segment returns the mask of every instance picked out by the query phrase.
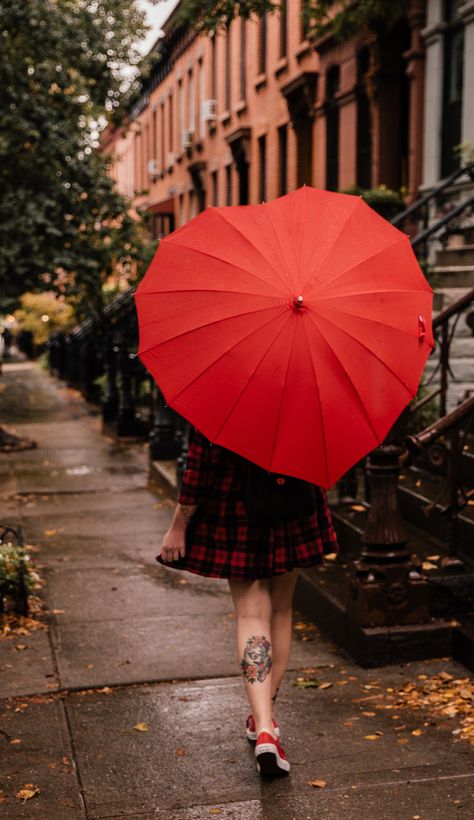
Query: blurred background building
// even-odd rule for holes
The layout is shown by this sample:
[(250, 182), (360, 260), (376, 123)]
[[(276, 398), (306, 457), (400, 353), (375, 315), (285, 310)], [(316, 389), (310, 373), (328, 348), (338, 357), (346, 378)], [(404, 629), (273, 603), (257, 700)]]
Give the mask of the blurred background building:
[[(228, 29), (213, 36), (204, 36), (177, 24), (180, 1), (162, 26), (164, 34), (151, 46), (158, 60), (123, 128), (108, 128), (102, 137), (102, 149), (113, 156), (112, 172), (120, 191), (128, 195), (135, 205), (150, 212), (153, 237), (158, 239), (209, 206), (252, 204), (277, 197), (305, 183), (330, 190), (346, 190), (355, 185), (365, 188), (387, 187), (400, 192), (408, 202), (452, 172), (462, 160), (459, 144), (472, 151), (474, 136), (474, 3), (470, 0), (411, 0), (403, 17), (388, 34), (371, 39), (364, 33), (342, 43), (330, 35), (311, 43), (301, 19), (301, 0), (282, 0), (280, 12), (247, 21), (235, 18)], [(460, 180), (461, 187), (472, 183)]]

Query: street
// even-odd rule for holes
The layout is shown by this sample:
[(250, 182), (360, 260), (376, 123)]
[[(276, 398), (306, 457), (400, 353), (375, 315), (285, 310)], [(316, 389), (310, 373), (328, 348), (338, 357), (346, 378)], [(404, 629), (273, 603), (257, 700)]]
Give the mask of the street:
[[(459, 679), (469, 676), (468, 670), (450, 659), (399, 664), (378, 669), (362, 669), (295, 611), (292, 658), (278, 699), (277, 716), (291, 769), (290, 778), (262, 784), (244, 730), (248, 709), (236, 657), (233, 610), (227, 582), (174, 571), (154, 561), (174, 507), (163, 489), (148, 486), (146, 445), (142, 442), (118, 442), (102, 434), (100, 414), (79, 396), (34, 363), (20, 360), (5, 364), (0, 379), (0, 423), (37, 441), (37, 449), (0, 454), (0, 522), (22, 526), (26, 543), (40, 548), (31, 554), (44, 583), (39, 595), (45, 602), (46, 629), (33, 629), (0, 637), (0, 817), (66, 820), (127, 818), (131, 820), (193, 820), (213, 816), (230, 818), (388, 820), (474, 817), (473, 746), (452, 734), (458, 723), (417, 710), (396, 708), (386, 695), (422, 675), (431, 676), (443, 671)], [(28, 783), (40, 791), (24, 801), (14, 795)], [(314, 677), (325, 687), (300, 685)]]

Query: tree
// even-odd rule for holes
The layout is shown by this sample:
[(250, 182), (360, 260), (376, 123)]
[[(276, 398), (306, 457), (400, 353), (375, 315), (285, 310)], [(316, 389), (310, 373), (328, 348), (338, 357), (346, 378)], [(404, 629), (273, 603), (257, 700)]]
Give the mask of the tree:
[(118, 193), (108, 172), (108, 160), (95, 150), (99, 135), (98, 124), (105, 114), (116, 122), (131, 90), (124, 94), (124, 67), (137, 66), (140, 56), (135, 44), (147, 30), (138, 0), (125, 3), (119, 0), (0, 0), (0, 103), (3, 114), (0, 129), (0, 291), (6, 306), (11, 310), (20, 294), (27, 290), (55, 289), (74, 301), (80, 317), (101, 307), (103, 282), (118, 265), (131, 268), (142, 259), (145, 237), (138, 219), (129, 213), (131, 203)]
[[(401, 13), (408, 5), (409, 0), (342, 0), (307, 0), (302, 6), (302, 16), (307, 24), (310, 37), (317, 38), (330, 32), (338, 38), (352, 37), (359, 30), (379, 31), (384, 28), (389, 28), (399, 17)], [(177, 21), (192, 25), (205, 34), (227, 26), (233, 18), (239, 16), (248, 18), (278, 11), (281, 3), (270, 0), (198, 0), (185, 0), (177, 15)]]

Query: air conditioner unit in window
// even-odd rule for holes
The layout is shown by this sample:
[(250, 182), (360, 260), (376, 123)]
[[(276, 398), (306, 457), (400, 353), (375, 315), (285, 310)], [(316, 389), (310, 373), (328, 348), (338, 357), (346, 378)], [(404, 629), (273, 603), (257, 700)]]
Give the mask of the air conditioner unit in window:
[(183, 129), (182, 134), (182, 147), (185, 148), (191, 147), (193, 141), (194, 131), (193, 129)]
[(201, 116), (204, 121), (215, 121), (217, 116), (217, 100), (213, 99), (207, 99), (202, 102), (201, 107)]
[(169, 151), (167, 157), (167, 167), (172, 168), (175, 162), (175, 153), (171, 151)]
[(156, 159), (150, 159), (148, 162), (148, 172), (149, 176), (154, 177), (158, 175), (159, 171), (158, 164), (158, 160)]

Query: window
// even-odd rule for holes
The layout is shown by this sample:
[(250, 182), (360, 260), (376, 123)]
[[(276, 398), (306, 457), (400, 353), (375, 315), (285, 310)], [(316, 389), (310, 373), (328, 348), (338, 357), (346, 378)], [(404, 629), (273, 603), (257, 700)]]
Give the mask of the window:
[(182, 225), (185, 223), (184, 206), (184, 194), (182, 193), (180, 194), (179, 195), (179, 224)]
[(211, 93), (212, 99), (217, 99), (217, 35), (213, 34), (211, 41)]
[(160, 144), (161, 152), (161, 159), (160, 163), (161, 167), (161, 170), (163, 170), (165, 166), (165, 120), (164, 101), (162, 101), (160, 105), (160, 132), (161, 140)]
[(281, 59), (287, 56), (288, 26), (288, 5), (287, 0), (281, 0), (280, 7), (280, 42), (279, 55)]
[(231, 54), (231, 29), (229, 24), (226, 29), (225, 44), (225, 110), (230, 112), (231, 104), (231, 67), (232, 63)]
[(267, 15), (265, 12), (259, 20), (258, 35), (259, 35), (258, 52), (258, 68), (260, 75), (266, 72), (267, 43)]
[(218, 171), (216, 170), (211, 173), (212, 198), (212, 206), (218, 206)]
[(195, 127), (195, 106), (194, 83), (194, 79), (193, 72), (191, 69), (188, 73), (188, 129), (194, 133)]
[(288, 131), (286, 123), (278, 129), (279, 159), (279, 195), (281, 196), (287, 193), (288, 188), (287, 179), (288, 175), (287, 140), (287, 133)]
[(327, 190), (337, 191), (339, 182), (339, 104), (336, 96), (339, 89), (339, 66), (333, 66), (328, 71), (326, 75), (326, 186)]
[(246, 71), (247, 49), (247, 22), (245, 18), (241, 18), (241, 32), (240, 55), (240, 100), (246, 100)]
[(202, 114), (202, 104), (205, 97), (205, 72), (204, 65), (202, 59), (199, 61), (198, 74), (198, 103), (199, 125), (199, 133), (202, 139), (205, 135), (205, 121)]
[(367, 90), (367, 73), (369, 69), (369, 53), (368, 48), (364, 48), (357, 54), (357, 131), (356, 154), (357, 165), (356, 168), (356, 181), (359, 186), (363, 188), (371, 188), (372, 152), (371, 123), (370, 102)]
[(196, 194), (194, 190), (189, 191), (189, 219), (195, 218), (193, 217), (196, 216)]
[(309, 24), (309, 15), (310, 5), (309, 0), (301, 0), (300, 15), (301, 24), (300, 27), (300, 36), (301, 40), (307, 39), (309, 32), (310, 25)]
[(259, 167), (259, 201), (262, 202), (266, 201), (266, 136), (264, 135), (258, 139)]
[(169, 119), (168, 123), (169, 127), (169, 151), (172, 152), (174, 147), (174, 141), (173, 136), (174, 138), (173, 119), (173, 99), (172, 92), (170, 92), (169, 97), (169, 112), (168, 110), (169, 115)]
[(226, 205), (232, 205), (232, 165), (230, 164), (226, 166)]
[(184, 114), (184, 100), (183, 85), (182, 80), (179, 80), (178, 85), (178, 143), (181, 152), (183, 150), (183, 146)]
[(134, 140), (134, 154), (133, 158), (134, 162), (134, 185), (135, 191), (139, 191), (141, 184), (140, 176), (139, 153), (139, 135), (138, 131), (135, 131)]
[(152, 113), (152, 137), (151, 158), (156, 160), (158, 156), (157, 143), (157, 112), (155, 107)]

